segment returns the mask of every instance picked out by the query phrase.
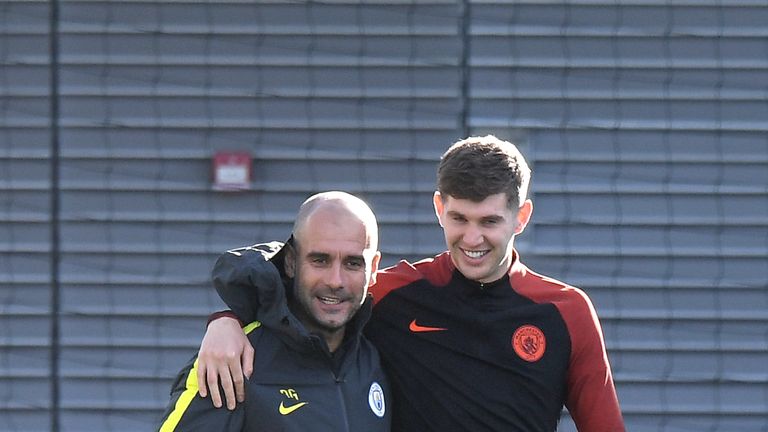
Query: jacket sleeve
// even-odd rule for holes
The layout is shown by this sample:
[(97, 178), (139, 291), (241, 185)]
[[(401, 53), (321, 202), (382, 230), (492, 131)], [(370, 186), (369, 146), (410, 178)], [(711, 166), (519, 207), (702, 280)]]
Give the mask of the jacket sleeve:
[(577, 317), (573, 323), (572, 340), (572, 356), (568, 374), (568, 392), (566, 405), (578, 430), (586, 432), (619, 432), (625, 430), (624, 422), (616, 392), (599, 319), (591, 302), (585, 294), (579, 293), (578, 301), (573, 302), (579, 312), (571, 315)]
[(238, 403), (235, 410), (231, 411), (225, 408), (215, 408), (210, 398), (203, 398), (199, 396), (196, 376), (197, 360), (195, 360), (191, 368), (187, 366), (180, 374), (172, 387), (170, 403), (166, 410), (158, 432), (206, 432), (210, 431), (235, 432), (240, 432), (244, 424), (245, 403)]
[(244, 323), (249, 323), (259, 319), (259, 308), (262, 303), (268, 303), (282, 284), (280, 273), (269, 259), (282, 247), (282, 243), (273, 242), (230, 250), (221, 255), (217, 260), (212, 271), (212, 281), (220, 297), (238, 318)]

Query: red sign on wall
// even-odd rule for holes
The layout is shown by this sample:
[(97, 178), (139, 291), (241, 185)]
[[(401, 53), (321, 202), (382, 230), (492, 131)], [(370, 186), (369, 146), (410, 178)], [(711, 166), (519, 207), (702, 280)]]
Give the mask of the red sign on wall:
[(213, 189), (223, 191), (233, 191), (246, 190), (250, 189), (252, 165), (250, 153), (242, 151), (220, 151), (215, 154), (213, 158)]

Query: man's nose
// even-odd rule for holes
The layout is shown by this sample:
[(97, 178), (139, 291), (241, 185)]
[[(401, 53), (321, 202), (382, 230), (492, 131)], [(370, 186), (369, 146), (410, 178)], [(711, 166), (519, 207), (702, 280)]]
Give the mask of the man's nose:
[(481, 230), (476, 226), (470, 223), (466, 228), (464, 232), (462, 240), (466, 246), (477, 246), (481, 244), (483, 240), (483, 235)]
[(342, 265), (339, 263), (335, 263), (329, 268), (327, 283), (330, 287), (335, 288), (341, 288), (343, 285), (343, 280), (342, 276), (343, 272)]

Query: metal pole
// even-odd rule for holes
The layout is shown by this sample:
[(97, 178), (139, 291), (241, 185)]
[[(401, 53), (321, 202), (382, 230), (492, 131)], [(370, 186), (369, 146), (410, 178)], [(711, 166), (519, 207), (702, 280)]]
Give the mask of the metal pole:
[(51, 259), (50, 270), (51, 285), (50, 308), (50, 376), (51, 381), (50, 396), (50, 424), (52, 432), (58, 432), (60, 428), (60, 405), (59, 354), (60, 348), (59, 344), (60, 332), (59, 324), (60, 304), (60, 283), (59, 279), (60, 247), (60, 233), (59, 229), (60, 209), (59, 170), (60, 147), (59, 138), (59, 65), (59, 0), (51, 0), (49, 13), (50, 87), (50, 192), (50, 226), (51, 244), (50, 255)]

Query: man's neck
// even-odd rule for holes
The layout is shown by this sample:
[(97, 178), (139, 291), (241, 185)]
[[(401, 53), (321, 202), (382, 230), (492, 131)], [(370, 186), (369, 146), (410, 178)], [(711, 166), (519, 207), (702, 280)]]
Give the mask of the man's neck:
[(326, 333), (322, 335), (327, 345), (330, 352), (333, 353), (338, 349), (343, 341), (345, 332), (343, 327), (341, 330), (334, 332), (330, 334)]
[(329, 330), (315, 323), (313, 319), (295, 302), (289, 302), (289, 309), (293, 314), (309, 333), (316, 335), (324, 340), (328, 348), (331, 353), (335, 352), (341, 344), (344, 338), (346, 326), (336, 330)]

